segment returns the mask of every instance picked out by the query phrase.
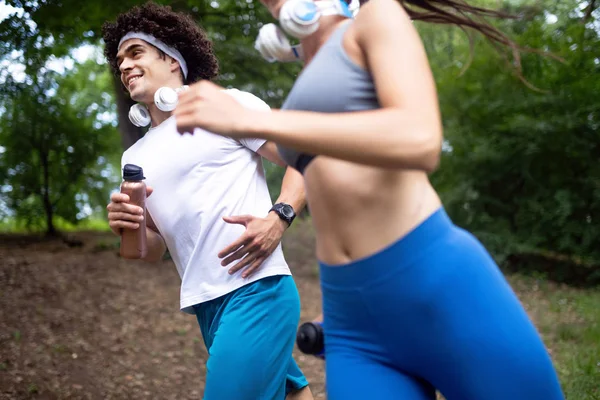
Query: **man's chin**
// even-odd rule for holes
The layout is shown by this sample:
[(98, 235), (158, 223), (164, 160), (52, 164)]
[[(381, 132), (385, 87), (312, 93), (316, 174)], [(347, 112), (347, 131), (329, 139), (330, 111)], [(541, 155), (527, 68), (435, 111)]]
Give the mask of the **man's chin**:
[(132, 91), (134, 92), (129, 92), (130, 97), (133, 101), (137, 102), (141, 102), (143, 96), (142, 95), (139, 91)]
[[(135, 90), (137, 91), (130, 92), (130, 98), (134, 101), (138, 103), (148, 104), (147, 103), (148, 99), (149, 95), (148, 97), (145, 92)], [(154, 99), (150, 99), (151, 103)]]

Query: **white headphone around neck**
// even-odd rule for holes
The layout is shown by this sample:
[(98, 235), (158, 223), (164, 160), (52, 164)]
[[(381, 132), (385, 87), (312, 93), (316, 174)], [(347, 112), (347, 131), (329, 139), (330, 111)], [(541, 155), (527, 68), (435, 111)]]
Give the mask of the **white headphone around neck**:
[[(155, 104), (159, 110), (167, 112), (172, 111), (176, 108), (178, 101), (178, 93), (188, 88), (188, 85), (183, 86), (175, 89), (168, 87), (161, 87), (155, 92), (154, 99)], [(151, 118), (148, 109), (143, 105), (138, 103), (131, 107), (128, 115), (131, 122), (138, 127), (144, 127), (150, 124)]]
[[(281, 8), (279, 18), (281, 28), (289, 35), (298, 39), (306, 38), (315, 32), (319, 27), (319, 19), (326, 15), (339, 15), (349, 18), (353, 18), (353, 14), (345, 0), (287, 0)], [(266, 24), (260, 30), (255, 43), (256, 50), (269, 62), (279, 61), (284, 62), (301, 61), (304, 56), (301, 45), (292, 46), (287, 38), (280, 28), (273, 24)]]

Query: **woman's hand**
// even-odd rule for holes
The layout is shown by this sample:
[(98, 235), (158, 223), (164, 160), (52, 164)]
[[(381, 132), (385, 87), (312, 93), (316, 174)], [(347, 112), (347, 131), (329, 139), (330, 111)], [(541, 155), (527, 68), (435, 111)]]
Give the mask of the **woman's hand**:
[(179, 101), (174, 113), (178, 130), (180, 134), (192, 133), (195, 128), (204, 129), (213, 133), (236, 138), (248, 137), (247, 126), (256, 116), (257, 112), (243, 106), (220, 87), (208, 81), (201, 81), (192, 85), (186, 90), (179, 93)]

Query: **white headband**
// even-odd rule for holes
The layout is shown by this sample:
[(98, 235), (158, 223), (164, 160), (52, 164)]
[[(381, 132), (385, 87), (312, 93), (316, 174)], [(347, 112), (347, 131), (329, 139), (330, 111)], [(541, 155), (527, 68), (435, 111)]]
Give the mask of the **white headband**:
[(151, 35), (141, 32), (129, 32), (119, 41), (118, 50), (124, 41), (135, 38), (140, 39), (154, 46), (162, 51), (174, 59), (178, 62), (182, 70), (184, 77), (187, 78), (188, 72), (187, 65), (183, 57), (180, 52), (176, 49), (167, 45), (163, 42)]

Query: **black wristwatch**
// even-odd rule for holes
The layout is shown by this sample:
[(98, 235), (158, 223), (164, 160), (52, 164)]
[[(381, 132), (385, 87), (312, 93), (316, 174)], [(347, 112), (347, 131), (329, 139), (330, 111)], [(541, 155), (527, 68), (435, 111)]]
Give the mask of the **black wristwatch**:
[(284, 203), (278, 203), (273, 205), (269, 212), (274, 211), (279, 217), (290, 225), (291, 225), (296, 216), (296, 214), (292, 206), (288, 204)]

